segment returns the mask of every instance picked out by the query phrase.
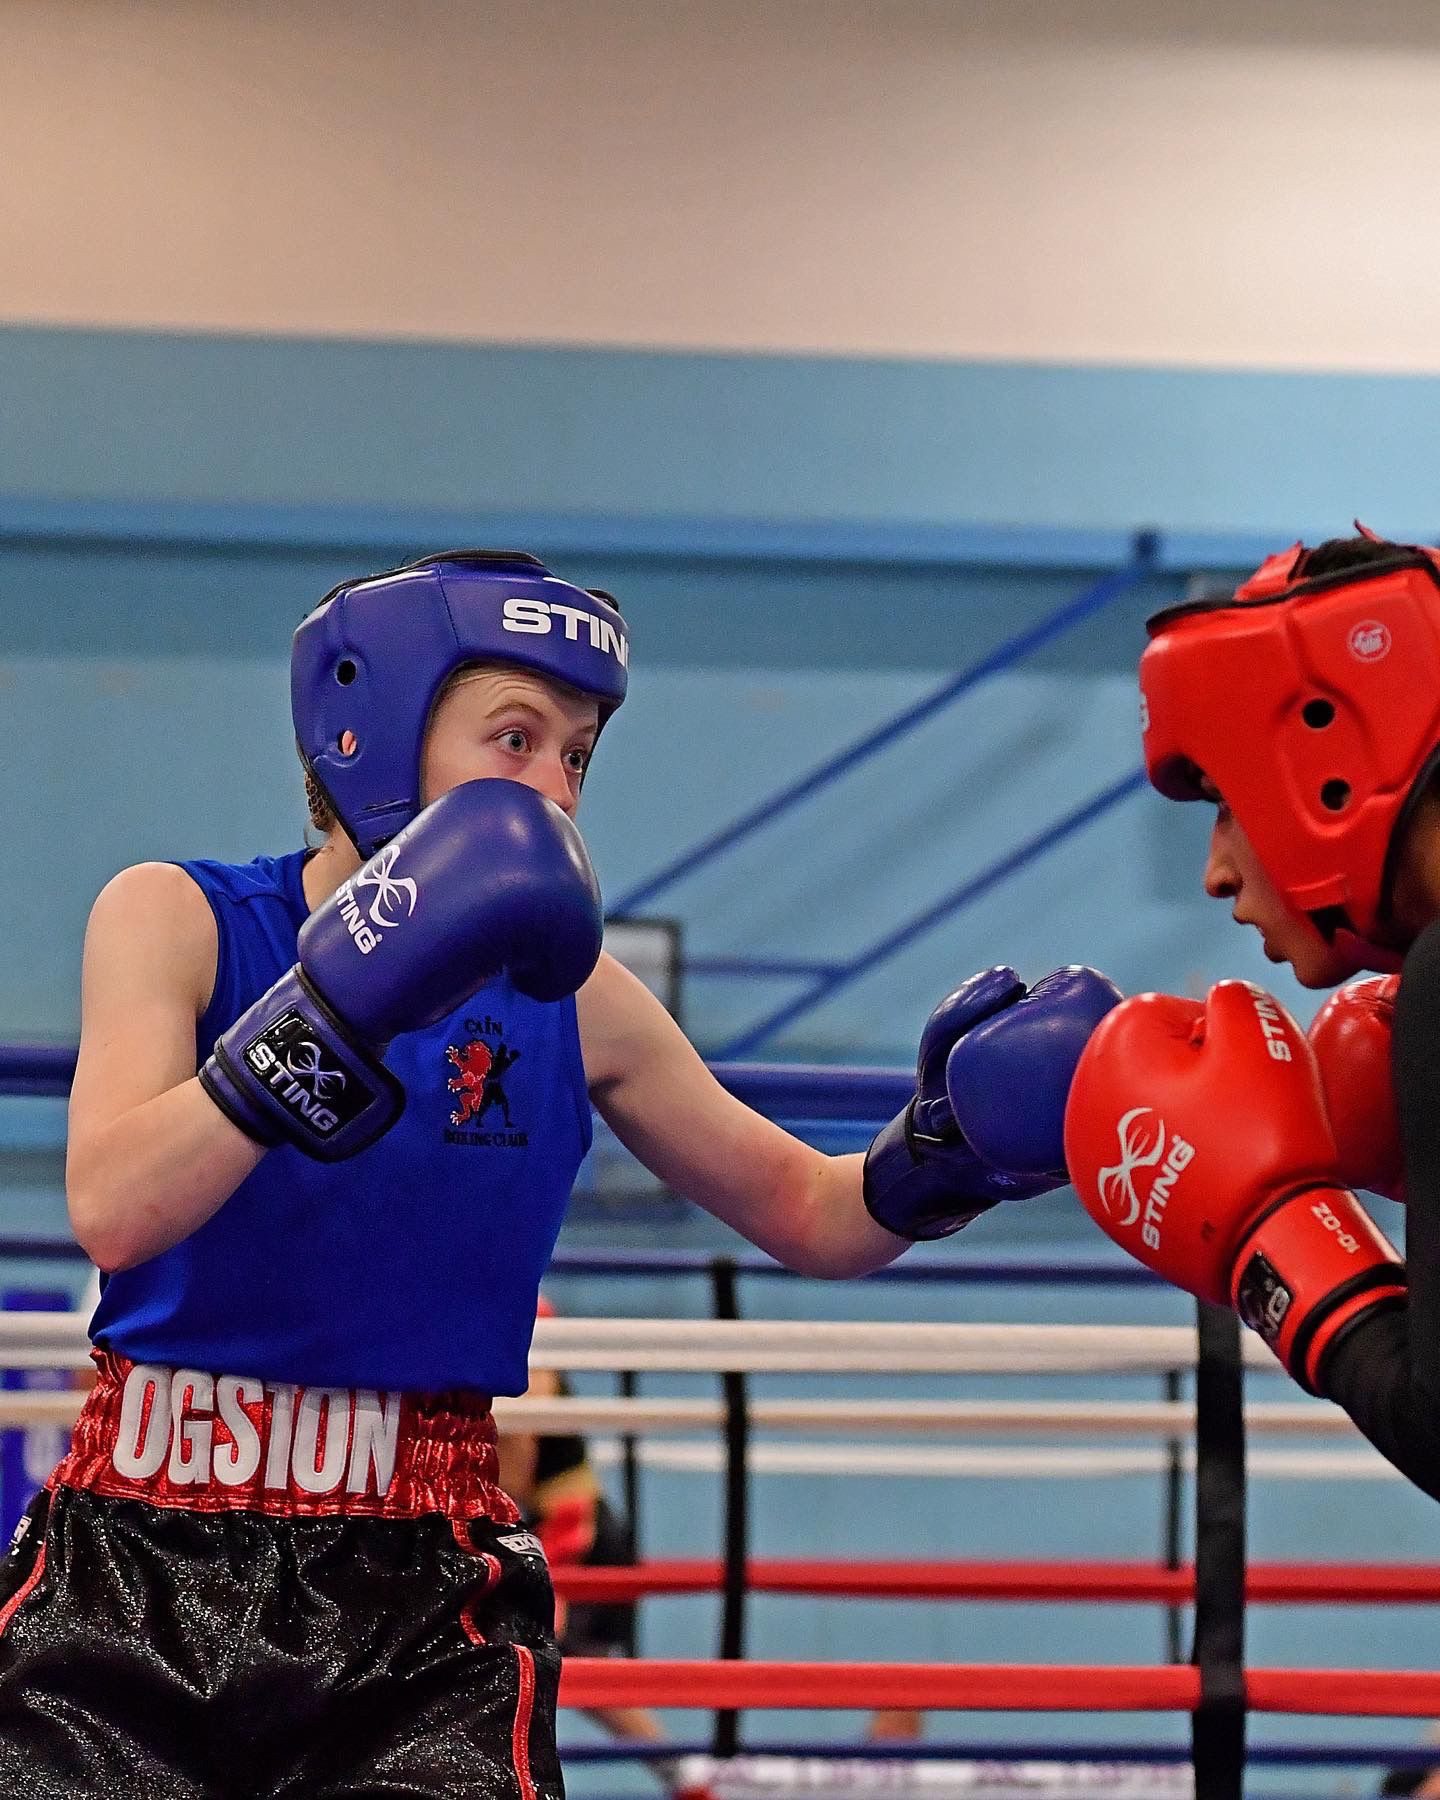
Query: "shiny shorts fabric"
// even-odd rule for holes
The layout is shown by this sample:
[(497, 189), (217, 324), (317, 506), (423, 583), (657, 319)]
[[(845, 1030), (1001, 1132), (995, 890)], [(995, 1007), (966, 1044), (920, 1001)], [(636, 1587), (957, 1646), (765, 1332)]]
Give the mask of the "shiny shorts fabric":
[(0, 1571), (0, 1795), (37, 1800), (321, 1800), (483, 1796), (485, 1800), (562, 1800), (563, 1784), (553, 1739), (560, 1660), (550, 1630), (553, 1600), (545, 1562), (528, 1533), (488, 1520), (269, 1517), (240, 1511), (194, 1513), (60, 1487), (37, 1496)]

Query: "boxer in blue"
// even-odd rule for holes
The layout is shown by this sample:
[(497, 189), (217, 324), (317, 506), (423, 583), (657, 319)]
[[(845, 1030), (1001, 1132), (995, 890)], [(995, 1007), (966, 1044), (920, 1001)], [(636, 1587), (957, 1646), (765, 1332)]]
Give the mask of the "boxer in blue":
[(340, 586), (296, 632), (291, 689), (298, 745), (328, 832), (321, 848), (246, 863), (143, 864), (120, 873), (95, 902), (85, 944), (82, 1041), (71, 1106), (67, 1196), (75, 1234), (107, 1276), (91, 1326), (98, 1376), (68, 1452), (22, 1525), (0, 1585), (0, 1792), (33, 1796), (490, 1796), (497, 1800), (558, 1800), (562, 1787), (552, 1727), (558, 1671), (545, 1559), (497, 1482), (490, 1396), (523, 1392), (538, 1289), (590, 1131), (591, 1102), (650, 1169), (786, 1263), (820, 1276), (858, 1275), (986, 1210), (1061, 1183), (1063, 1102), (1080, 1049), (1117, 994), (1094, 971), (1064, 970), (1028, 989), (1007, 969), (977, 975), (944, 1000), (923, 1031), (916, 1096), (863, 1156), (824, 1157), (724, 1093), (658, 1001), (602, 950), (599, 896), (574, 819), (595, 740), (625, 696), (629, 637), (610, 597), (568, 585), (527, 556), (462, 551)]

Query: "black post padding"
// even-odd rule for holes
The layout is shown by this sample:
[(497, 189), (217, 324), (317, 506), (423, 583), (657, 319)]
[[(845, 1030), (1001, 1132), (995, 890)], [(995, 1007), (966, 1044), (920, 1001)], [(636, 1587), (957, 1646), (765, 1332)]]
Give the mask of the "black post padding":
[(1196, 1377), (1195, 1630), (1192, 1660), (1200, 1675), (1200, 1702), (1191, 1722), (1196, 1800), (1242, 1800), (1245, 1760), (1246, 1708), (1244, 1653), (1245, 1613), (1245, 1458), (1241, 1326), (1234, 1312), (1197, 1302), (1199, 1350)]
[[(638, 1441), (633, 1433), (626, 1433), (621, 1440), (622, 1461), (621, 1465), (623, 1503), (629, 1530), (631, 1554), (638, 1563), (641, 1556), (640, 1525), (640, 1491)], [(626, 1655), (633, 1660), (638, 1654), (637, 1627), (639, 1605), (632, 1605), (627, 1609), (625, 1633)], [(618, 1372), (618, 1391), (624, 1399), (637, 1397), (638, 1385), (635, 1372), (630, 1369)]]
[[(744, 1659), (749, 1547), (748, 1504), (748, 1456), (750, 1429), (747, 1380), (741, 1372), (726, 1371), (722, 1376), (725, 1411), (725, 1493), (722, 1610), (719, 1656), (723, 1661)], [(730, 1258), (716, 1258), (711, 1266), (713, 1316), (717, 1319), (739, 1319), (736, 1265)], [(739, 1713), (733, 1709), (719, 1709), (714, 1716), (712, 1751), (718, 1757), (733, 1757), (739, 1750)]]

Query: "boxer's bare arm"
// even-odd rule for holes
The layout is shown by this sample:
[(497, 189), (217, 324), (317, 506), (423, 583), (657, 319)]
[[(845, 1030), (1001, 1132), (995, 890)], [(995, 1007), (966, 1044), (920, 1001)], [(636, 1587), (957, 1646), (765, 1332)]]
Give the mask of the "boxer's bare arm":
[(207, 1220), (254, 1168), (265, 1151), (221, 1114), (196, 1081), (196, 1022), (214, 986), (218, 935), (209, 906), (196, 884), (176, 865), (141, 864), (119, 873), (97, 897), (86, 933), (82, 981), (82, 1022), (79, 1059), (70, 1100), (66, 1195), (72, 1230), (93, 1261), (106, 1272), (134, 1265), (182, 1240)]
[(839, 1277), (861, 1274), (890, 1262), (909, 1246), (874, 1222), (863, 1205), (861, 1155), (825, 1156), (743, 1104), (720, 1086), (669, 1014), (641, 982), (611, 957), (604, 955), (577, 997), (581, 1040), (590, 1092), (597, 1110), (631, 1151), (674, 1190), (697, 1202), (786, 1265), (813, 1275)]

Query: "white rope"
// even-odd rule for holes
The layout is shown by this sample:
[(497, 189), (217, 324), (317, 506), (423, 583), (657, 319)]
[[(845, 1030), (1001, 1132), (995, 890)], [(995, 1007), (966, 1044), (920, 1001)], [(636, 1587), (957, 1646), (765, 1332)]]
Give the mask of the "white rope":
[[(747, 1411), (756, 1430), (884, 1436), (906, 1434), (975, 1438), (1012, 1437), (1176, 1437), (1194, 1433), (1194, 1406), (1187, 1402), (1019, 1402), (860, 1400), (753, 1400)], [(720, 1430), (726, 1422), (725, 1406), (719, 1399), (544, 1398), (495, 1401), (495, 1416), (501, 1431), (545, 1433), (607, 1431), (653, 1434)], [(1323, 1402), (1254, 1403), (1246, 1409), (1246, 1428), (1252, 1436), (1355, 1437), (1357, 1428), (1341, 1410)]]
[[(928, 1324), (810, 1321), (637, 1320), (554, 1318), (537, 1321), (531, 1360), (534, 1367), (561, 1370), (868, 1374), (1028, 1374), (1156, 1373), (1195, 1365), (1197, 1350), (1194, 1328), (1065, 1325)], [(88, 1354), (85, 1314), (78, 1313), (0, 1313), (0, 1365), (16, 1369), (85, 1367)], [(1279, 1366), (1259, 1338), (1246, 1333), (1243, 1347), (1247, 1366), (1274, 1371)]]
[[(1111, 1478), (1164, 1475), (1170, 1464), (1165, 1448), (960, 1448), (939, 1444), (783, 1444), (751, 1442), (747, 1465), (757, 1475), (921, 1476), (1029, 1479)], [(1247, 1457), (1247, 1470), (1257, 1478), (1316, 1480), (1369, 1480), (1399, 1477), (1398, 1472), (1375, 1452), (1281, 1452), (1256, 1450)], [(0, 1396), (0, 1427), (71, 1426), (83, 1396), (76, 1392), (7, 1392)], [(724, 1465), (723, 1447), (713, 1442), (663, 1442), (638, 1445), (639, 1461), (648, 1468), (708, 1474), (718, 1473)], [(616, 1439), (592, 1438), (590, 1453), (597, 1465), (617, 1464), (622, 1453)], [(1182, 1453), (1183, 1466), (1193, 1471), (1195, 1455), (1188, 1447)]]
[(1023, 1752), (1010, 1761), (906, 1760), (792, 1758), (756, 1753), (716, 1764), (709, 1781), (719, 1800), (869, 1800), (877, 1796), (884, 1800), (1190, 1800), (1195, 1791), (1193, 1769), (1180, 1765), (1065, 1764), (1023, 1759)]
[[(1194, 1407), (1186, 1402), (1032, 1402), (760, 1399), (750, 1405), (750, 1419), (755, 1430), (872, 1436), (916, 1435), (978, 1439), (1025, 1437), (1062, 1438), (1185, 1437), (1194, 1432)], [(726, 1421), (723, 1402), (710, 1398), (541, 1397), (497, 1400), (494, 1411), (500, 1431), (515, 1434), (619, 1432), (649, 1435), (719, 1431)], [(1254, 1403), (1246, 1409), (1247, 1430), (1253, 1437), (1354, 1438), (1357, 1429), (1343, 1412), (1322, 1402)], [(83, 1396), (78, 1389), (0, 1391), (0, 1427), (74, 1423)]]
[(8, 1350), (13, 1345), (44, 1345), (59, 1349), (88, 1347), (86, 1328), (89, 1316), (84, 1310), (45, 1312), (0, 1312), (0, 1349)]
[(77, 1390), (63, 1389), (54, 1391), (0, 1391), (0, 1427), (73, 1426), (85, 1395)]
[[(1157, 1373), (1194, 1366), (1198, 1356), (1194, 1327), (954, 1324), (793, 1321), (634, 1320), (553, 1318), (537, 1322), (531, 1364), (545, 1369), (784, 1373), (893, 1374)], [(1244, 1339), (1246, 1365), (1273, 1371), (1279, 1366), (1261, 1340), (1247, 1332)]]
[[(1060, 1480), (1164, 1476), (1170, 1465), (1164, 1449), (958, 1448), (941, 1445), (868, 1445), (751, 1443), (747, 1465), (753, 1473), (770, 1476), (801, 1475), (953, 1477)], [(1368, 1447), (1354, 1452), (1253, 1451), (1247, 1458), (1247, 1473), (1258, 1478), (1305, 1481), (1403, 1479), (1396, 1469)], [(647, 1468), (711, 1475), (723, 1469), (724, 1453), (718, 1443), (664, 1442), (637, 1446), (638, 1461)], [(596, 1438), (591, 1445), (591, 1458), (599, 1466), (615, 1466), (622, 1456), (618, 1441)], [(1192, 1473), (1195, 1467), (1194, 1451), (1182, 1451), (1182, 1465)]]

